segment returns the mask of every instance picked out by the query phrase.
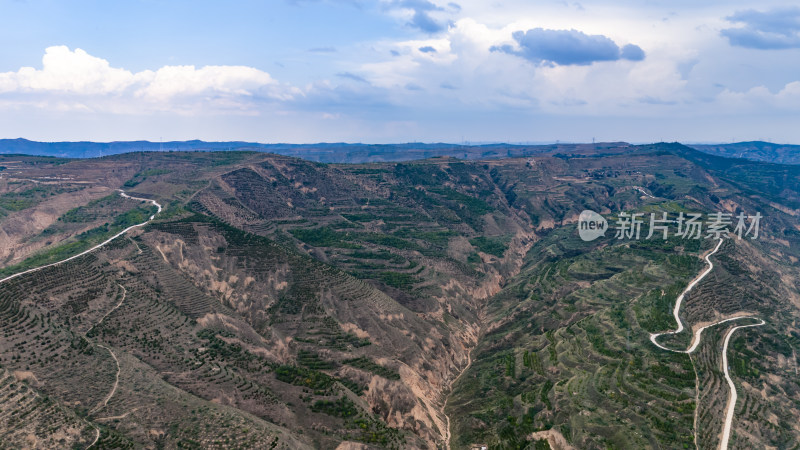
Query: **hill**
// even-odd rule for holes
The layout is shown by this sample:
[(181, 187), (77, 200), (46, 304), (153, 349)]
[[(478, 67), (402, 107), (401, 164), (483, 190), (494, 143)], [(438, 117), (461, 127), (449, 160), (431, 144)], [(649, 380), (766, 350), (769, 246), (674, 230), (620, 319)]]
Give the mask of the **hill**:
[[(82, 252), (133, 224), (149, 222), (87, 255), (0, 283), (0, 382), (3, 390), (0, 440), (19, 446), (57, 441), (59, 446), (137, 447), (408, 448), (468, 448), (480, 442), (499, 448), (547, 448), (541, 432), (558, 435), (577, 448), (644, 448), (717, 447), (728, 389), (721, 372), (721, 342), (736, 323), (719, 324), (706, 332), (696, 355), (666, 352), (651, 344), (649, 334), (675, 328), (672, 311), (676, 296), (704, 267), (700, 257), (717, 242), (707, 239), (616, 239), (612, 231), (592, 242), (581, 241), (576, 230), (579, 213), (589, 208), (612, 220), (620, 213), (762, 213), (760, 239), (726, 239), (715, 259), (714, 271), (688, 295), (681, 313), (689, 329), (742, 313), (760, 317), (767, 325), (734, 334), (728, 355), (739, 393), (731, 448), (788, 447), (800, 439), (796, 422), (800, 401), (797, 379), (800, 237), (800, 167), (717, 157), (677, 144), (538, 147), (534, 157), (463, 160), (447, 157), (398, 162), (326, 164), (261, 152), (136, 152), (90, 159), (0, 155), (1, 278)], [(122, 198), (116, 190), (163, 205), (159, 214), (150, 203)], [(691, 340), (686, 332), (663, 341), (677, 347)]]
[[(467, 160), (474, 160), (534, 156), (539, 154), (570, 153), (625, 148), (631, 145), (619, 142), (590, 144), (553, 144), (527, 145), (498, 143), (481, 145), (432, 143), (378, 144), (340, 143), (292, 144), (269, 144), (237, 141), (219, 142), (208, 142), (199, 140), (159, 142), (142, 141), (98, 142), (38, 142), (21, 139), (0, 139), (0, 154), (14, 154), (71, 158), (92, 158), (132, 152), (179, 151), (261, 151), (326, 163), (353, 163), (409, 161), (440, 157), (451, 157)], [(800, 146), (758, 142), (741, 142), (729, 144), (691, 145), (690, 147), (705, 153), (726, 157), (785, 164), (800, 164)]]
[(692, 145), (691, 147), (706, 153), (732, 158), (739, 158), (783, 164), (800, 164), (800, 145), (779, 144), (759, 141), (752, 141), (727, 144), (701, 145)]

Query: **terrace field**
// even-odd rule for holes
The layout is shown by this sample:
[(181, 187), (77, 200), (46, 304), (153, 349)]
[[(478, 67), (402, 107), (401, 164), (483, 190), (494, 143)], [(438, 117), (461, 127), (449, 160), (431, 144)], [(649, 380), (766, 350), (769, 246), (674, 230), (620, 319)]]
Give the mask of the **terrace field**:
[[(137, 448), (468, 448), (480, 442), (494, 448), (548, 448), (557, 435), (576, 448), (717, 448), (728, 391), (721, 369), (721, 341), (734, 322), (707, 329), (697, 352), (688, 355), (663, 351), (650, 343), (649, 334), (674, 329), (674, 299), (706, 265), (700, 257), (717, 243), (711, 239), (616, 239), (613, 230), (594, 242), (581, 241), (575, 228), (579, 213), (589, 208), (612, 220), (620, 212), (762, 213), (760, 239), (727, 239), (713, 258), (715, 268), (686, 298), (680, 314), (689, 329), (743, 313), (764, 319), (766, 325), (736, 332), (727, 353), (739, 395), (730, 448), (792, 448), (799, 440), (800, 384), (797, 374), (800, 238), (800, 167), (724, 159), (675, 144), (643, 146), (604, 144), (551, 150), (531, 157), (472, 161), (442, 158), (397, 163), (321, 164), (284, 156), (248, 152), (136, 153), (84, 160), (1, 155), (0, 202), (0, 278), (81, 252), (132, 224), (145, 222), (156, 210), (148, 204), (120, 197), (116, 188), (164, 206), (152, 222), (85, 256), (0, 283), (0, 441), (4, 447)], [(671, 347), (687, 347), (692, 333), (683, 332), (659, 341)]]

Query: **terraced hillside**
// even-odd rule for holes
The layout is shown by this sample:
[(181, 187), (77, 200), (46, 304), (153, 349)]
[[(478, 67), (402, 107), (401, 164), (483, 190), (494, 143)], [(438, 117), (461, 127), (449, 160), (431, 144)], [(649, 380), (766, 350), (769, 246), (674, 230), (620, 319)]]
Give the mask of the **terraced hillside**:
[[(762, 317), (766, 325), (733, 334), (728, 356), (739, 394), (730, 448), (789, 447), (800, 440), (797, 358), (800, 331), (797, 327), (800, 190), (797, 168), (713, 157), (676, 144), (633, 147), (626, 144), (576, 147), (527, 158), (468, 162), (447, 158), (398, 163), (325, 165), (282, 156), (253, 153), (134, 153), (84, 161), (4, 155), (0, 180), (0, 237), (6, 245), (0, 278), (80, 252), (154, 213), (150, 205), (121, 197), (114, 190), (158, 201), (164, 208), (153, 221), (80, 258), (0, 283), (0, 365), (3, 412), (0, 439), (6, 446), (260, 448), (466, 448), (483, 442), (495, 448), (545, 448), (558, 437), (578, 448), (717, 448), (729, 390), (721, 371), (722, 341), (735, 322), (708, 328), (696, 353), (665, 352), (651, 344), (649, 334), (675, 329), (672, 311), (676, 297), (705, 266), (699, 256), (716, 242), (703, 239), (618, 240), (612, 231), (592, 243), (579, 240), (575, 225), (581, 210), (592, 209), (611, 219), (620, 212), (761, 212), (764, 216), (759, 240), (726, 239), (714, 258), (715, 269), (687, 295), (680, 314), (689, 329), (742, 313)], [(669, 348), (689, 345), (690, 332), (660, 338)]]

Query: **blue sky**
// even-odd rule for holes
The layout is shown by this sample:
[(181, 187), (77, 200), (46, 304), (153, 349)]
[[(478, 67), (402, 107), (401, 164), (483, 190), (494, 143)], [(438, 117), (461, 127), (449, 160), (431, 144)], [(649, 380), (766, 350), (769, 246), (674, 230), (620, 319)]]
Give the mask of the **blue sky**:
[(373, 0), (169, 1), (74, 1), (0, 0), (0, 137), (57, 140), (203, 139), (272, 142), (480, 142), (493, 141), (536, 142), (597, 140), (715, 142), (761, 139), (800, 144), (800, 7), (788, 2), (720, 1), (685, 1)]

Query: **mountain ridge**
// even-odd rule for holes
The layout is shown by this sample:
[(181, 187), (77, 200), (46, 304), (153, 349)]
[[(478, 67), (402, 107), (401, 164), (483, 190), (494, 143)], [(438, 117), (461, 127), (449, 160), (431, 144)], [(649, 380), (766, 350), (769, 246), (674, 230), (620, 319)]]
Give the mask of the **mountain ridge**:
[[(0, 154), (21, 154), (73, 158), (91, 158), (131, 152), (148, 151), (192, 151), (251, 150), (293, 156), (312, 161), (330, 163), (356, 163), (402, 161), (440, 157), (453, 157), (468, 160), (531, 156), (544, 153), (579, 149), (628, 146), (636, 147), (625, 142), (528, 144), (491, 143), (481, 144), (424, 143), (416, 142), (389, 144), (365, 144), (361, 143), (327, 142), (303, 144), (275, 143), (261, 143), (241, 141), (208, 141), (196, 140), (157, 142), (144, 140), (103, 142), (83, 141), (43, 142), (19, 138), (15, 139), (0, 139)], [(729, 144), (699, 144), (686, 146), (706, 153), (721, 156), (787, 164), (800, 164), (800, 145), (777, 144), (759, 141), (749, 141)]]

